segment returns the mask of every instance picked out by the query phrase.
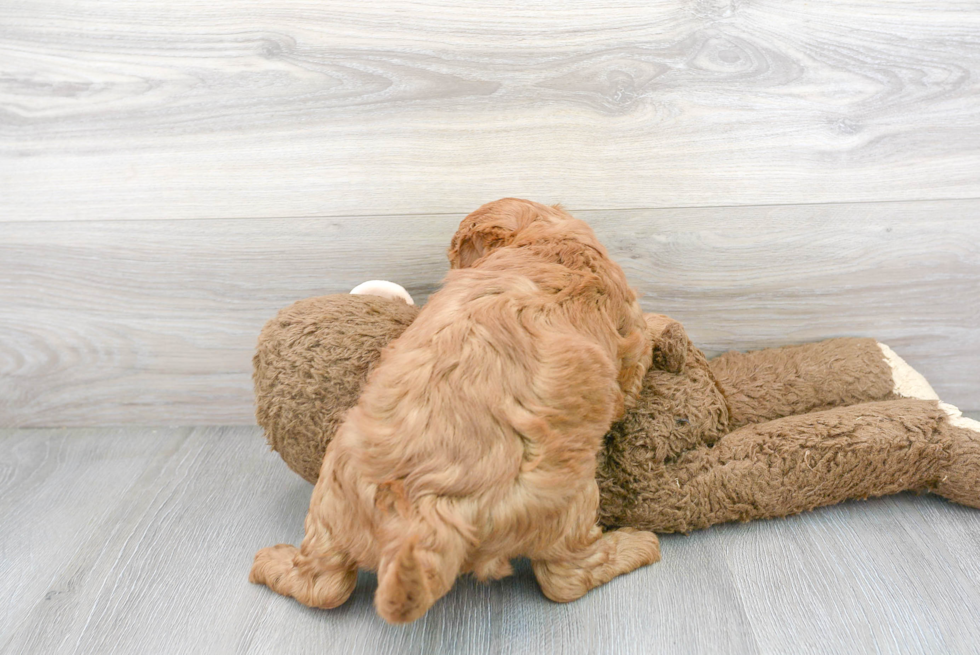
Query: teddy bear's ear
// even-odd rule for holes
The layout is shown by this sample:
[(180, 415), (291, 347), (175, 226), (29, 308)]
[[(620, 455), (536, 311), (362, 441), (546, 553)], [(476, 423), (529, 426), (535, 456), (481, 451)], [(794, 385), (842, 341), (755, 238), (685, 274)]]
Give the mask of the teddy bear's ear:
[(357, 286), (348, 293), (355, 295), (374, 295), (395, 300), (401, 300), (410, 305), (415, 304), (409, 293), (402, 286), (395, 283), (383, 280), (370, 280)]
[(653, 314), (644, 314), (653, 351), (651, 367), (677, 374), (683, 373), (690, 344), (690, 340), (681, 324), (668, 316)]
[(483, 234), (473, 229), (465, 229), (462, 225), (453, 238), (451, 246), (447, 254), (450, 261), (451, 269), (469, 268), (486, 253), (488, 249)]

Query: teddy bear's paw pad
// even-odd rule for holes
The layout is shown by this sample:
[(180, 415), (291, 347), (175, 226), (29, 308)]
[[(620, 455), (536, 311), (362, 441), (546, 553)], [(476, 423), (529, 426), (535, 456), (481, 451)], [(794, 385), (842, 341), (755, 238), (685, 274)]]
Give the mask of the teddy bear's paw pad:
[(924, 376), (910, 366), (889, 347), (879, 341), (878, 345), (891, 369), (894, 383), (893, 392), (902, 397), (928, 400), (939, 400), (938, 396)]
[(392, 282), (381, 280), (371, 280), (358, 285), (349, 292), (353, 295), (374, 295), (396, 300), (401, 300), (405, 302), (409, 305), (414, 305), (414, 301), (408, 292), (401, 286)]

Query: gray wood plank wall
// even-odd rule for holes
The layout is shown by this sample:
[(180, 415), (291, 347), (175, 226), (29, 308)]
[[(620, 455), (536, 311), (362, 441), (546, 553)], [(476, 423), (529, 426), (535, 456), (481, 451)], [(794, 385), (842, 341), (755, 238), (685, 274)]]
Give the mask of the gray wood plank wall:
[(280, 306), (309, 295), (345, 291), (366, 278), (383, 277), (403, 283), (423, 301), (437, 286), (446, 266), (443, 252), (458, 219), (482, 203), (508, 194), (563, 204), (593, 225), (643, 294), (646, 309), (673, 314), (709, 353), (849, 335), (875, 335), (928, 375), (943, 398), (966, 409), (980, 409), (980, 11), (974, 0), (843, 0), (826, 2), (734, 1), (526, 3), (359, 2), (286, 0), (227, 3), (44, 0), (0, 7), (0, 426), (250, 423), (249, 357), (259, 328)]

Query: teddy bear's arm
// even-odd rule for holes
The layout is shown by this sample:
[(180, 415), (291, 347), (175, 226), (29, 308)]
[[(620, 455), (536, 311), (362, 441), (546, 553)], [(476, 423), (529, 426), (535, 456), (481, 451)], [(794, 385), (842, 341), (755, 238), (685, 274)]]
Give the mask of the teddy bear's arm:
[(904, 394), (896, 394), (896, 383), (884, 349), (876, 340), (867, 338), (838, 338), (810, 344), (761, 350), (747, 353), (728, 352), (708, 362), (731, 407), (730, 425), (732, 429), (746, 425), (804, 413), (874, 401), (897, 398)]
[(602, 498), (600, 517), (604, 525), (626, 526), (657, 532), (686, 532), (724, 522), (784, 516), (851, 499), (884, 495), (906, 490), (931, 490), (960, 503), (980, 508), (980, 423), (959, 417), (949, 407), (932, 400), (904, 399), (862, 404), (785, 418), (758, 425), (746, 426), (725, 436), (712, 447), (701, 446), (665, 463), (635, 471), (625, 470), (613, 461), (605, 470), (616, 471), (617, 479), (599, 479)]

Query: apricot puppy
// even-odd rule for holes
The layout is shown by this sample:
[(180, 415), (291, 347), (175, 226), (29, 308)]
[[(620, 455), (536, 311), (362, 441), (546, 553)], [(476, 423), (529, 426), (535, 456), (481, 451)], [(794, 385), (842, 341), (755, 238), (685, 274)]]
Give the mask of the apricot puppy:
[(415, 621), (467, 571), (486, 581), (510, 575), (512, 557), (528, 556), (543, 593), (553, 601), (571, 601), (620, 574), (659, 560), (659, 546), (655, 534), (624, 529), (603, 534), (597, 524), (598, 491), (595, 479), (596, 454), (602, 437), (638, 393), (652, 354), (646, 326), (634, 292), (588, 226), (559, 209), (513, 198), (487, 204), (463, 219), (448, 254), (453, 269), (410, 327), (384, 351), (357, 403), (327, 449), (305, 523), (305, 537), (299, 549), (283, 544), (258, 551), (249, 578), (312, 607), (331, 608), (344, 603), (354, 589), (358, 567), (378, 570), (377, 612), (390, 623)]

